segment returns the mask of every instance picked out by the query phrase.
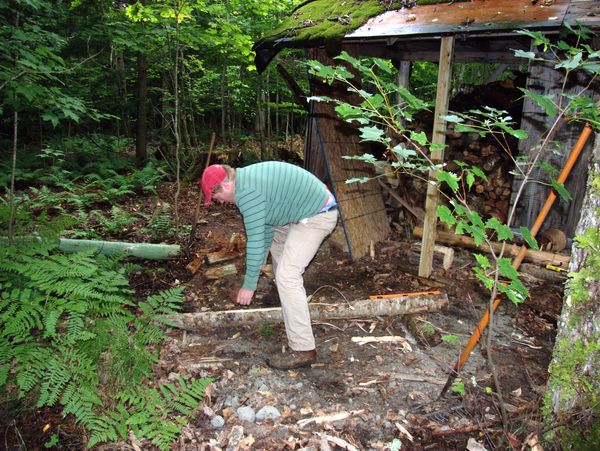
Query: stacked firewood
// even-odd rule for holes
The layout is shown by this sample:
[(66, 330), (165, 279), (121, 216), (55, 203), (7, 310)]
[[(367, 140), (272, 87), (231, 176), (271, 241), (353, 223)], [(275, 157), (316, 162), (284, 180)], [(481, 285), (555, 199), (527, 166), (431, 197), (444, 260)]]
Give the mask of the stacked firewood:
[(447, 142), (448, 146), (445, 153), (446, 171), (459, 172), (459, 166), (453, 161), (458, 160), (480, 168), (487, 175), (487, 181), (477, 180), (468, 196), (469, 203), (476, 210), (487, 217), (495, 217), (502, 222), (506, 222), (510, 202), (512, 182), (511, 168), (513, 164), (512, 160), (505, 150), (494, 144), (480, 138), (477, 134), (456, 132), (452, 128), (448, 131)]
[[(468, 195), (468, 204), (485, 218), (495, 217), (502, 222), (506, 221), (510, 204), (513, 177), (510, 172), (514, 170), (514, 161), (510, 154), (517, 155), (517, 141), (508, 138), (505, 149), (492, 136), (482, 137), (476, 133), (467, 133), (454, 130), (454, 124), (450, 123), (446, 133), (446, 146), (444, 153), (445, 170), (460, 174), (460, 166), (453, 161), (460, 161), (479, 168), (486, 174), (487, 181), (477, 180)], [(481, 109), (486, 105), (502, 110), (506, 110), (515, 123), (519, 124), (522, 105), (520, 98), (521, 93), (510, 79), (472, 88), (467, 92), (462, 92), (450, 101), (450, 112), (465, 112), (471, 109)], [(425, 206), (426, 184), (422, 179), (400, 176), (394, 187), (397, 193), (415, 206)], [(430, 137), (433, 126), (433, 115), (431, 111), (419, 113), (410, 127), (417, 131), (424, 131)], [(439, 202), (444, 203), (446, 199), (442, 195)]]

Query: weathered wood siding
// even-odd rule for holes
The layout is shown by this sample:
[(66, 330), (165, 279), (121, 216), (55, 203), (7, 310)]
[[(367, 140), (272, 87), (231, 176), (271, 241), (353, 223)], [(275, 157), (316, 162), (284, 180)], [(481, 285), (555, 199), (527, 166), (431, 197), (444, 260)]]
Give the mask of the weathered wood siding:
[[(353, 258), (360, 258), (368, 253), (371, 241), (376, 243), (385, 239), (390, 231), (381, 189), (375, 180), (363, 184), (359, 183), (346, 184), (346, 180), (356, 177), (374, 176), (374, 167), (360, 161), (343, 159), (344, 155), (360, 155), (370, 152), (369, 147), (360, 143), (359, 134), (356, 127), (341, 120), (334, 110), (334, 105), (324, 102), (312, 102), (307, 133), (307, 142), (305, 150), (305, 164), (307, 169), (318, 175), (332, 186), (340, 206), (341, 219)], [(339, 99), (348, 99), (349, 95), (343, 87), (327, 85), (319, 80), (311, 80), (312, 94), (317, 96), (322, 95)], [(318, 60), (325, 64), (331, 65), (340, 63), (329, 58), (322, 49), (310, 49), (309, 58)]]
[[(565, 184), (572, 198), (569, 203), (558, 198), (541, 228), (543, 230), (551, 227), (563, 230), (568, 237), (573, 237), (579, 218), (586, 185), (590, 152), (593, 145), (593, 139), (590, 139)], [(534, 169), (533, 180), (544, 183), (528, 183), (518, 204), (515, 219), (511, 225), (531, 227), (542, 207), (551, 189), (546, 185), (549, 181), (547, 173), (540, 169)], [(550, 129), (555, 119), (547, 116), (541, 108), (529, 98), (525, 97), (521, 127), (529, 133), (529, 138), (519, 143), (519, 154), (522, 158), (531, 157), (536, 151), (546, 131)], [(562, 89), (564, 80), (564, 72), (555, 70), (552, 65), (537, 61), (530, 64), (527, 89), (539, 94), (552, 95), (556, 103)], [(546, 152), (543, 161), (550, 163), (560, 171), (564, 165), (570, 152), (583, 128), (583, 124), (571, 124), (567, 123), (558, 131), (553, 140), (559, 146), (552, 146), (553, 152)], [(588, 76), (582, 72), (572, 77), (566, 92), (573, 93), (580, 92), (589, 81)], [(522, 176), (515, 176), (513, 184), (513, 197), (510, 204), (514, 204), (515, 196), (522, 181)]]

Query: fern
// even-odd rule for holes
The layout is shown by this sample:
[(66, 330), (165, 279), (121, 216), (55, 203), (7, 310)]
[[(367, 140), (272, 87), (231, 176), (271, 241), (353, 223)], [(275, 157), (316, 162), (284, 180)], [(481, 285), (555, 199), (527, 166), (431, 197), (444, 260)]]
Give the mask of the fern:
[(187, 380), (183, 378), (178, 378), (177, 384), (167, 383), (161, 385), (157, 388), (134, 388), (120, 393), (117, 397), (121, 402), (114, 411), (92, 426), (92, 436), (87, 444), (89, 448), (117, 434), (121, 438), (125, 438), (127, 432), (130, 428), (137, 437), (144, 437), (148, 439), (161, 450), (169, 450), (173, 441), (177, 439), (181, 431), (181, 426), (187, 424), (186, 418), (193, 418), (196, 410), (200, 405), (204, 398), (206, 388), (212, 379), (206, 378)]
[(120, 265), (118, 257), (97, 256), (91, 251), (68, 255), (57, 254), (57, 240), (41, 238), (0, 248), (0, 390), (16, 391), (18, 397), (34, 397), (38, 407), (60, 406), (64, 415), (70, 415), (92, 435), (88, 445), (123, 439), (131, 428), (139, 438), (145, 438), (161, 449), (167, 449), (180, 432), (180, 428), (194, 412), (203, 398), (207, 381), (171, 384), (162, 389), (139, 389), (136, 395), (120, 396), (126, 387), (141, 387), (151, 375), (158, 357), (159, 347), (166, 337), (161, 325), (169, 323), (164, 317), (181, 310), (183, 288), (176, 288), (151, 296), (139, 304), (134, 299), (125, 274), (131, 268)]

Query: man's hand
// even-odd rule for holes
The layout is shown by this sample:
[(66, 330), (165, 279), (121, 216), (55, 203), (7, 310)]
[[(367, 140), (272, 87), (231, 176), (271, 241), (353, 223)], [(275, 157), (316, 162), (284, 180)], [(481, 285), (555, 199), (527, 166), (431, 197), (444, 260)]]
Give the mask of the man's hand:
[(253, 296), (255, 291), (242, 288), (238, 291), (236, 302), (239, 304), (244, 305), (249, 305), (252, 301)]

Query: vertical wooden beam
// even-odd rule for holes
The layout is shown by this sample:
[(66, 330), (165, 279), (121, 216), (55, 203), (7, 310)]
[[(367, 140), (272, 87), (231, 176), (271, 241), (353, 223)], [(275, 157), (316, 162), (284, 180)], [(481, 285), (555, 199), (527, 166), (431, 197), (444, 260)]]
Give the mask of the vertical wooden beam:
[[(398, 86), (402, 86), (410, 90), (410, 85), (411, 61), (401, 61), (398, 65), (397, 82)], [(397, 99), (399, 104), (403, 100), (399, 93)]]
[[(450, 95), (455, 39), (453, 35), (441, 39), (438, 77), (434, 123), (432, 137), (432, 144), (445, 144), (446, 121), (442, 120), (441, 115), (447, 115)], [(419, 277), (429, 277), (431, 273), (435, 241), (437, 219), (436, 214), (438, 199), (436, 176), (435, 171), (430, 171), (427, 192), (421, 251), (419, 269)], [(435, 164), (443, 161), (443, 150), (431, 152), (431, 158)]]

